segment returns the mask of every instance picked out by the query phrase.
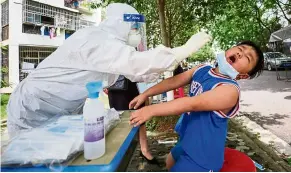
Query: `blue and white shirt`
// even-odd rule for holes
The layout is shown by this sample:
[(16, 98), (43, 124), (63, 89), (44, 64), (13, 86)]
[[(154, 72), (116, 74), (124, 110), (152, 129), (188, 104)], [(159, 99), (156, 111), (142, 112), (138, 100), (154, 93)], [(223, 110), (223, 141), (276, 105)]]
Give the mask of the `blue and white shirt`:
[[(219, 110), (215, 111), (210, 111), (190, 112), (190, 114), (186, 113), (182, 115), (177, 124), (181, 123), (180, 127), (178, 132), (180, 136), (180, 140), (182, 148), (185, 152), (194, 161), (202, 167), (211, 170), (220, 170), (223, 164), (224, 158), (224, 151), (227, 133), (227, 124), (228, 118), (233, 118), (238, 111), (239, 107), (239, 99), (237, 103), (230, 112), (226, 114)], [(189, 94), (191, 97), (196, 96), (204, 92), (211, 90), (220, 85), (234, 85), (237, 89), (240, 93), (240, 89), (238, 83), (227, 76), (220, 74), (215, 73), (211, 66), (202, 65), (194, 72), (189, 90)]]

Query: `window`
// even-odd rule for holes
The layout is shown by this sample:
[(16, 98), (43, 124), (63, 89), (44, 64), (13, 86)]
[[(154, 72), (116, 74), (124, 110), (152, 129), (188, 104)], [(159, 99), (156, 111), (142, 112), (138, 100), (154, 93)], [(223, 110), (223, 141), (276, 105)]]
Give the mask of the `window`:
[(54, 18), (43, 16), (41, 16), (41, 20), (42, 22), (41, 23), (43, 24), (54, 25)]
[(275, 57), (275, 59), (280, 58), (286, 58), (286, 55), (283, 54), (278, 52), (279, 53), (272, 53), (270, 54), (270, 58), (274, 59)]
[(81, 19), (80, 22), (79, 28), (78, 29), (86, 28), (87, 27), (94, 26), (95, 23), (93, 22), (88, 21), (84, 20)]
[(29, 0), (24, 0), (23, 3), (23, 23), (28, 23), (38, 25), (43, 25), (41, 24), (47, 25), (51, 25), (55, 27), (59, 27), (64, 29), (75, 30), (77, 29), (77, 25), (75, 25), (79, 23), (79, 13), (73, 12), (63, 9), (44, 4)]
[(2, 31), (1, 40), (7, 40), (9, 37), (9, 26), (8, 28), (9, 20), (9, 0), (4, 1), (6, 2), (1, 3), (1, 23)]
[(22, 32), (25, 33), (32, 34), (36, 34), (40, 35), (41, 33), (40, 28), (42, 27), (40, 26), (33, 25), (23, 24)]
[(1, 35), (3, 41), (4, 40), (10, 39), (9, 38), (9, 25), (5, 25), (7, 26), (2, 27), (2, 37)]
[(50, 47), (36, 47), (24, 46), (20, 46), (19, 56), (20, 60), (19, 68), (20, 72), (19, 73), (20, 81), (21, 81), (28, 76), (27, 75), (37, 67), (40, 62), (41, 62), (57, 49), (58, 48)]
[(7, 0), (1, 4), (1, 12), (2, 10), (1, 17), (1, 26), (3, 27), (9, 24), (9, 0)]
[(75, 31), (66, 30), (65, 33), (65, 39), (69, 38), (74, 32)]

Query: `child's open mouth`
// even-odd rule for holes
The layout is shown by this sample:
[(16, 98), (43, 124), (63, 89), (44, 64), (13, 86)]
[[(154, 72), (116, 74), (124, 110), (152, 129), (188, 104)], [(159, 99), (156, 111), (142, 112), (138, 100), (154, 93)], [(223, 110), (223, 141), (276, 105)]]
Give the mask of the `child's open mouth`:
[(234, 55), (233, 55), (228, 58), (227, 59), (228, 63), (231, 64), (235, 63), (236, 59)]

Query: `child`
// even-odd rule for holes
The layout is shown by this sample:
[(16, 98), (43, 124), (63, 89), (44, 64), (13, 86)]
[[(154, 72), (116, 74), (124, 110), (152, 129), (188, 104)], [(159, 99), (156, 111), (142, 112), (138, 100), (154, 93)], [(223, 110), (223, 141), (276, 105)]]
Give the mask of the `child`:
[(166, 163), (167, 168), (171, 171), (188, 172), (200, 172), (219, 171), (222, 167), (224, 159), (224, 150), (227, 133), (227, 122), (228, 118), (232, 118), (237, 112), (239, 108), (239, 102), (240, 90), (236, 80), (242, 79), (253, 78), (260, 75), (263, 68), (264, 60), (262, 51), (251, 41), (244, 41), (222, 53), (217, 55), (218, 66), (215, 69), (210, 66), (204, 65), (193, 68), (181, 74), (165, 80), (149, 89), (132, 100), (129, 107), (136, 109), (149, 97), (178, 88), (187, 84), (191, 83), (189, 91), (190, 97), (186, 97), (174, 100), (170, 102), (148, 106), (140, 109), (133, 112), (130, 118), (130, 123), (136, 126), (140, 125), (154, 116), (179, 115), (183, 113), (180, 120), (181, 124), (178, 132), (180, 136), (180, 140), (171, 151), (167, 158)]

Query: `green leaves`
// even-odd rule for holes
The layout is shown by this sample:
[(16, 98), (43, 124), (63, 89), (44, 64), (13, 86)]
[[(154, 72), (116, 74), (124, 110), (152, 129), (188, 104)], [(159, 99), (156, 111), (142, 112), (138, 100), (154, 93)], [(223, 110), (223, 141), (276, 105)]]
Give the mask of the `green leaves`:
[(1, 73), (6, 74), (8, 74), (9, 70), (8, 67), (1, 67)]
[(211, 44), (208, 44), (206, 45), (200, 49), (197, 53), (193, 54), (189, 59), (190, 62), (196, 62), (194, 61), (204, 62), (208, 60), (213, 60), (215, 59), (215, 55), (211, 47)]
[[(146, 16), (146, 20), (148, 43), (148, 47), (154, 47), (162, 43), (162, 39), (158, 6), (157, 3), (160, 2), (165, 3), (165, 21), (166, 31), (165, 38), (171, 47), (179, 46), (183, 44), (194, 34), (202, 28), (209, 30), (215, 40), (223, 50), (232, 46), (242, 40), (252, 40), (265, 49), (271, 33), (281, 28), (280, 19), (284, 18), (283, 11), (287, 14), (287, 12), (291, 12), (291, 1), (286, 1), (284, 4), (282, 0), (162, 0), (102, 0), (102, 7), (113, 2), (127, 3), (135, 8), (142, 14)], [(199, 56), (207, 57), (212, 55), (207, 53), (208, 49), (205, 48)], [(95, 4), (94, 8), (101, 4)], [(194, 59), (198, 58), (196, 55)]]
[(227, 6), (232, 7), (214, 20), (209, 22), (208, 28), (214, 36), (215, 40), (219, 42), (221, 48), (226, 49), (238, 42), (242, 40), (251, 40), (255, 42), (259, 45), (264, 49), (265, 49), (269, 39), (271, 33), (275, 31), (281, 27), (279, 23), (279, 18), (273, 15), (266, 19), (266, 15), (270, 7), (274, 7), (274, 0), (268, 0), (260, 2), (259, 0), (240, 0), (235, 2), (230, 0)]

